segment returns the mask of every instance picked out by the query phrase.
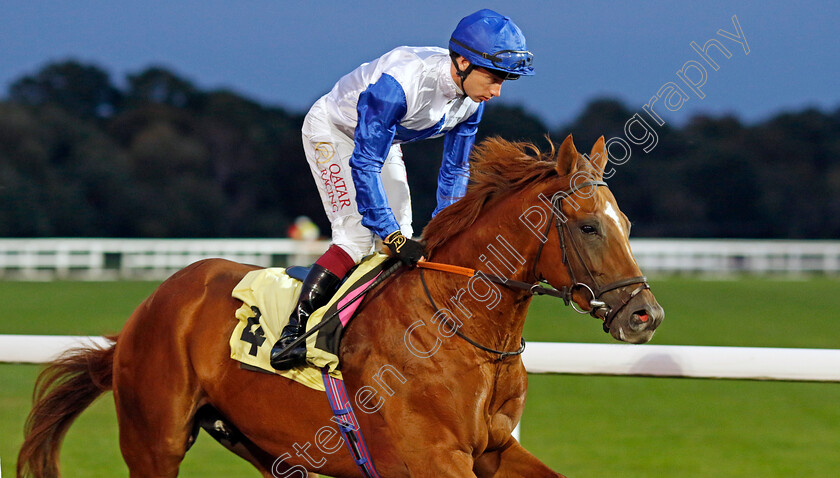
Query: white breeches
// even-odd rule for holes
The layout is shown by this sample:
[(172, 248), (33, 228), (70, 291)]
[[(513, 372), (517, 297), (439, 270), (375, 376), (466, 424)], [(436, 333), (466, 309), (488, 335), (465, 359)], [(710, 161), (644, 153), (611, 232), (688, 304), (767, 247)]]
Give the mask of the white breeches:
[[(374, 251), (375, 235), (361, 223), (362, 217), (358, 210), (355, 188), (352, 180), (349, 162), (354, 149), (354, 142), (329, 122), (321, 99), (311, 108), (304, 121), (302, 130), (303, 148), (332, 229), (332, 242), (346, 251), (355, 262)], [(413, 233), (410, 194), (400, 145), (392, 145), (381, 172), (381, 178), (388, 202), (403, 234), (410, 238)]]

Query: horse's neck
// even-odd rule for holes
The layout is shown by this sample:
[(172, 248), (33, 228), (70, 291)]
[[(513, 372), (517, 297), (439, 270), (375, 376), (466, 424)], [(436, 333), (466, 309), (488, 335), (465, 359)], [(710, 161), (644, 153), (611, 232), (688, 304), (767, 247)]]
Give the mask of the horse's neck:
[(432, 259), (436, 262), (450, 263), (521, 281), (533, 281), (531, 274), (539, 245), (538, 239), (520, 218), (523, 211), (510, 205), (517, 202), (509, 199), (488, 208), (468, 227), (460, 233), (451, 237), (436, 250)]
[[(439, 247), (432, 258), (433, 261), (461, 266), (510, 279), (529, 282), (535, 280), (531, 275), (539, 244), (538, 240), (519, 219), (521, 212), (499, 205), (485, 212), (468, 228)], [(446, 299), (445, 304), (439, 304), (456, 314), (464, 322), (465, 332), (476, 338), (484, 338), (497, 347), (514, 348), (518, 346), (531, 296), (522, 290), (490, 283), (483, 279), (474, 278), (468, 281), (462, 278), (436, 276), (435, 287), (438, 296)]]

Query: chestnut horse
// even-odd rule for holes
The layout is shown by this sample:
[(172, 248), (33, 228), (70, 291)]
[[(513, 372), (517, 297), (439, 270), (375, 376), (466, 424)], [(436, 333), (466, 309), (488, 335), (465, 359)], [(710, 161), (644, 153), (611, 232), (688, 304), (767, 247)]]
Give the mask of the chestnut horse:
[[(603, 319), (604, 328), (616, 339), (636, 343), (648, 342), (664, 315), (641, 274), (628, 244), (629, 224), (602, 179), (607, 154), (602, 136), (588, 157), (577, 153), (570, 135), (558, 150), (543, 154), (532, 145), (490, 139), (477, 146), (472, 157), (471, 183), (464, 198), (439, 213), (424, 230), (429, 260), (505, 275), (509, 284), (499, 285), (484, 279), (416, 268), (402, 270), (369, 293), (344, 335), (340, 352), (345, 382), (374, 462), (382, 477), (555, 477), (560, 476), (523, 448), (511, 434), (522, 414), (528, 378), (518, 351), (529, 304), (536, 288), (552, 290), (578, 308)], [(18, 463), (18, 476), (57, 477), (60, 441), (76, 416), (103, 392), (112, 389), (118, 418), (120, 449), (132, 477), (173, 477), (200, 427), (255, 466), (264, 476), (306, 476), (304, 469), (337, 477), (361, 476), (330, 419), (332, 415), (324, 394), (278, 376), (244, 370), (230, 358), (229, 338), (236, 323), (234, 312), (242, 304), (231, 296), (232, 288), (254, 267), (213, 258), (192, 264), (166, 280), (135, 310), (110, 349), (81, 348), (50, 365), (40, 376)], [(513, 353), (500, 355), (487, 349)]]

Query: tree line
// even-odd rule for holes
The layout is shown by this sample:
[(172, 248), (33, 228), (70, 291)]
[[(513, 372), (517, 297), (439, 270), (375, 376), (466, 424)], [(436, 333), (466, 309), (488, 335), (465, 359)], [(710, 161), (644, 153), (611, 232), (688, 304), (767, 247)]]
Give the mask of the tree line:
[[(107, 72), (95, 65), (67, 61), (50, 64), (13, 82), (0, 106), (0, 237), (283, 237), (296, 216), (309, 215), (326, 233), (330, 230), (301, 146), (300, 129), (305, 114), (259, 103), (228, 90), (205, 91), (165, 68), (153, 67), (128, 76), (124, 88), (117, 87)], [(757, 124), (744, 124), (735, 116), (695, 116), (682, 127), (658, 127), (658, 145), (648, 153), (635, 148), (630, 160), (616, 169), (609, 183), (623, 210), (632, 219), (634, 237), (840, 238), (840, 108), (832, 112), (805, 109), (777, 115)], [(572, 132), (581, 150), (587, 150), (599, 136), (623, 136), (626, 121), (636, 113), (615, 99), (594, 99), (572, 123), (553, 130), (519, 106), (489, 104), (477, 139), (495, 135), (511, 140), (531, 141), (547, 150), (546, 133), (557, 143)], [(436, 177), (443, 141), (426, 141), (404, 146), (414, 206), (415, 230), (422, 230), (435, 206)]]

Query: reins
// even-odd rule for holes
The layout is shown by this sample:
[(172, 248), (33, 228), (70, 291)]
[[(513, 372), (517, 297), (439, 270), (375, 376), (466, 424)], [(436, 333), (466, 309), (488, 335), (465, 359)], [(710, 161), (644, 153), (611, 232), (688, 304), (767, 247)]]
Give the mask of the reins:
[[(445, 264), (422, 261), (417, 263), (422, 285), (427, 297), (436, 313), (440, 311), (439, 310), (430, 292), (424, 276), (424, 269), (434, 270), (453, 273), (466, 276), (466, 277), (483, 276), (489, 279), (485, 274), (467, 268)], [(501, 361), (510, 356), (520, 355), (524, 352), (526, 345), (525, 339), (521, 338), (520, 348), (518, 350), (511, 352), (500, 351), (483, 345), (468, 337), (457, 326), (454, 333), (478, 349), (494, 354), (498, 355), (497, 361)], [(520, 282), (520, 284), (528, 284)]]
[[(558, 289), (541, 280), (531, 283), (498, 276), (465, 267), (448, 264), (425, 261), (418, 262), (421, 281), (425, 293), (435, 311), (439, 311), (425, 280), (424, 269), (456, 274), (469, 278), (476, 277), (513, 289), (523, 290), (530, 295), (546, 295), (562, 299), (565, 305), (569, 305), (578, 313), (589, 314), (604, 321), (603, 328), (607, 333), (613, 319), (641, 292), (650, 287), (645, 276), (638, 276), (619, 280), (599, 287), (592, 271), (588, 268), (570, 231), (569, 238), (578, 261), (589, 276), (593, 286), (577, 281), (576, 274), (569, 260), (567, 249), (565, 233), (568, 228), (566, 222), (559, 217), (562, 206), (562, 200), (578, 190), (590, 186), (607, 186), (607, 182), (593, 180), (582, 182), (552, 196), (552, 213), (543, 234), (545, 240), (541, 241), (531, 271), (532, 276), (540, 278), (536, 270), (552, 224), (556, 227), (562, 254), (562, 262), (569, 272), (572, 284)], [(338, 315), (341, 311), (402, 267), (402, 263), (396, 262), (385, 270), (358, 295), (310, 329), (284, 349), (281, 354), (301, 343)], [(501, 351), (479, 344), (465, 335), (457, 327), (455, 334), (477, 348), (490, 353), (498, 355), (498, 360), (522, 354), (525, 348), (525, 340), (521, 337), (521, 347), (515, 351)], [(600, 298), (603, 294), (634, 284), (640, 284), (615, 310)], [(587, 311), (578, 308), (572, 298), (574, 291), (581, 288), (589, 291), (591, 298), (589, 302), (591, 309)]]
[(506, 286), (511, 288), (524, 290), (533, 295), (548, 295), (563, 299), (567, 304), (570, 296), (567, 292), (568, 288), (564, 287), (558, 290), (558, 289), (548, 286), (541, 282), (532, 283), (514, 280), (489, 274), (469, 268), (447, 264), (425, 261), (417, 262), (417, 268), (433, 270), (444, 272), (452, 273), (470, 278), (475, 277), (479, 277), (494, 283)]
[[(607, 186), (606, 182), (599, 180), (590, 180), (572, 186), (567, 190), (556, 193), (551, 199), (552, 213), (546, 227), (531, 269), (531, 275), (538, 279), (537, 267), (551, 227), (555, 224), (562, 255), (562, 261), (569, 273), (572, 285), (557, 289), (540, 280), (532, 283), (505, 278), (464, 267), (447, 264), (423, 261), (417, 263), (422, 284), (426, 295), (435, 311), (439, 311), (425, 280), (424, 269), (457, 274), (470, 278), (477, 277), (514, 289), (520, 289), (531, 295), (547, 295), (562, 299), (567, 306), (571, 305), (576, 312), (591, 315), (604, 321), (603, 326), (605, 332), (609, 332), (612, 321), (638, 294), (649, 287), (646, 276), (637, 276), (619, 280), (599, 287), (595, 276), (584, 261), (573, 235), (569, 232), (569, 240), (580, 264), (591, 280), (592, 286), (577, 280), (575, 272), (569, 260), (566, 242), (566, 234), (568, 227), (565, 220), (561, 220), (562, 200), (578, 190), (590, 186)], [(601, 299), (602, 294), (640, 283), (618, 307), (614, 309)], [(521, 346), (517, 351), (511, 352), (499, 351), (480, 344), (469, 338), (457, 328), (455, 333), (472, 345), (482, 350), (498, 355), (498, 360), (502, 360), (510, 356), (520, 355), (525, 349), (525, 340), (521, 337)], [(579, 309), (571, 298), (576, 289), (586, 289), (591, 294), (590, 310)]]

